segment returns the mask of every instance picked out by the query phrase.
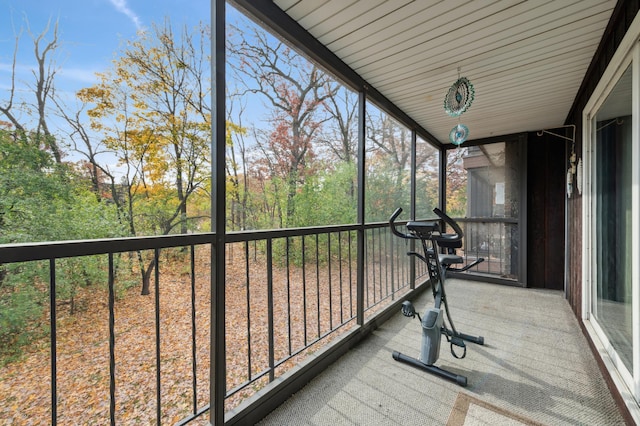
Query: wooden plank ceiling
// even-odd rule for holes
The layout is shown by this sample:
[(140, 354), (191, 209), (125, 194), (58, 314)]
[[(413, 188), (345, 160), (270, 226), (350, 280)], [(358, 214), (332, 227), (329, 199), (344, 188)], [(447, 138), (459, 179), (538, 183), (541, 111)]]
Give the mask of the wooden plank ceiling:
[(475, 99), (470, 109), (459, 117), (459, 121), (470, 128), (470, 139), (475, 139), (562, 126), (615, 6), (616, 0), (476, 0), (472, 1), (452, 0), (275, 0), (274, 3), (374, 87), (433, 135), (442, 143), (448, 143), (450, 130), (459, 122), (444, 112), (443, 105), (446, 92), (459, 76), (467, 77), (475, 87)]

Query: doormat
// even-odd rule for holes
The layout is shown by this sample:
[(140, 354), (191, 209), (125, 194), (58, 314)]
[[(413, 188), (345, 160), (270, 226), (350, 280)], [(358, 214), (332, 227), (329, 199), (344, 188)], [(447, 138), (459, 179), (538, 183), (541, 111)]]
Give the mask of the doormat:
[(467, 394), (462, 393), (458, 393), (457, 397), (447, 422), (447, 426), (494, 425), (520, 425), (543, 426), (543, 424), (538, 422), (533, 421), (525, 417), (511, 412), (483, 401)]

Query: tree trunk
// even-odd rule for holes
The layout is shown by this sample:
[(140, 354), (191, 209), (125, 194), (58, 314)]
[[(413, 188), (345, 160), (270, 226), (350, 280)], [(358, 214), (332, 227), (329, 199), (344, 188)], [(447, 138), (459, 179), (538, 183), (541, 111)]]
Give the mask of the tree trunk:
[(150, 295), (150, 287), (151, 275), (156, 265), (155, 259), (152, 260), (146, 268), (144, 269), (142, 256), (141, 252), (138, 252), (138, 261), (139, 261), (142, 280), (142, 286), (141, 295)]

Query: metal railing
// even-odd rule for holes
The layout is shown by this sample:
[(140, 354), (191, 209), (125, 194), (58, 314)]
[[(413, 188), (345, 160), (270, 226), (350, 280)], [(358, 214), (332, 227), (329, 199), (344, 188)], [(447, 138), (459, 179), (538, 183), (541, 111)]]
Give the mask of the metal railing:
[(466, 262), (471, 262), (481, 257), (486, 260), (470, 270), (467, 274), (480, 274), (484, 277), (494, 277), (501, 280), (518, 281), (521, 273), (520, 262), (521, 256), (520, 231), (517, 219), (511, 218), (462, 218), (456, 220), (462, 225), (465, 236), (463, 247), (460, 251)]
[[(80, 416), (89, 423), (128, 423), (132, 421), (185, 424), (209, 410), (210, 316), (211, 311), (212, 259), (211, 254), (216, 234), (206, 234), (6, 245), (0, 247), (0, 267), (44, 268), (49, 282), (31, 283), (46, 295), (48, 336), (37, 343), (49, 347), (48, 359), (40, 353), (25, 353), (23, 362), (9, 363), (0, 369), (0, 383), (9, 388), (0, 417), (27, 422), (68, 423)], [(230, 410), (292, 368), (323, 345), (358, 324), (357, 313), (361, 308), (366, 322), (394, 300), (407, 293), (426, 276), (426, 269), (417, 264), (413, 273), (407, 245), (391, 236), (387, 224), (229, 233), (226, 237), (226, 377), (225, 409)], [(74, 290), (75, 305), (89, 304), (90, 309), (72, 315), (65, 308), (70, 296), (66, 288), (68, 271), (82, 269), (72, 260), (93, 259), (102, 279)], [(16, 375), (40, 374), (40, 389), (21, 390)], [(139, 297), (131, 285), (140, 281), (140, 267), (148, 273), (151, 294)], [(82, 330), (68, 326), (82, 322), (103, 332), (92, 341)], [(362, 307), (358, 307), (357, 268), (363, 268)], [(357, 255), (357, 238), (363, 238), (364, 253)], [(12, 368), (28, 363), (30, 372)]]

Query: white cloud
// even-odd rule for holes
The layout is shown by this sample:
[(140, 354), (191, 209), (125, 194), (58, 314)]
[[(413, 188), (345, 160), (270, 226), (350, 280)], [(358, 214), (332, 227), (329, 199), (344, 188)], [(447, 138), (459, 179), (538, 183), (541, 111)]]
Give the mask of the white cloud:
[[(34, 73), (37, 71), (35, 66), (17, 64), (14, 71), (12, 64), (0, 62), (0, 80), (4, 80), (0, 85), (9, 87), (9, 80), (12, 74), (15, 76), (17, 86), (22, 85), (26, 82), (30, 83), (34, 81)], [(66, 81), (79, 82), (85, 84), (95, 84), (99, 79), (96, 74), (97, 70), (93, 69), (66, 67), (56, 67), (55, 70), (57, 77)]]
[(127, 3), (127, 0), (109, 0), (112, 5), (116, 8), (116, 10), (126, 15), (134, 24), (138, 30), (142, 30), (143, 28), (142, 22), (140, 18), (136, 15), (134, 11), (130, 9)]
[(63, 68), (58, 71), (58, 76), (78, 82), (86, 83), (90, 84), (94, 84), (99, 80), (96, 74), (96, 70), (79, 68)]

